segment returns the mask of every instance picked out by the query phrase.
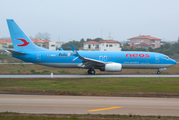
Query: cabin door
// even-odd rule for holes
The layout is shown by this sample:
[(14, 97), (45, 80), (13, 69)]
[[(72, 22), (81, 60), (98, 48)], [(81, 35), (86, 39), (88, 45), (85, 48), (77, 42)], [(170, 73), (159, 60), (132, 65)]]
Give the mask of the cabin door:
[(155, 55), (155, 62), (158, 63), (159, 63), (160, 59), (159, 60), (159, 55)]
[(41, 54), (37, 54), (37, 62), (40, 62), (41, 60)]

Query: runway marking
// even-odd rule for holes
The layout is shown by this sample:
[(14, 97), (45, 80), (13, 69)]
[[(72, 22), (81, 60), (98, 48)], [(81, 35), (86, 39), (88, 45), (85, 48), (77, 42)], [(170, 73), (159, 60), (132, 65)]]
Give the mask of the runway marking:
[(110, 107), (108, 108), (97, 109), (91, 110), (87, 110), (91, 112), (98, 111), (107, 110), (112, 109), (123, 108), (121, 107)]

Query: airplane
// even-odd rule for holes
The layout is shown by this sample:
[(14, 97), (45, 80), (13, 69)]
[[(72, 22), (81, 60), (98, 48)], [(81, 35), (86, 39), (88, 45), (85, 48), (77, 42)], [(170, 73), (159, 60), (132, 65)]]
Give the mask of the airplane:
[(30, 62), (36, 64), (53, 67), (66, 68), (77, 68), (88, 69), (88, 74), (95, 74), (95, 69), (99, 69), (100, 71), (113, 72), (121, 72), (123, 68), (124, 69), (158, 69), (157, 74), (160, 74), (160, 70), (164, 70), (168, 67), (172, 66), (176, 64), (176, 61), (170, 58), (166, 55), (154, 52), (129, 51), (76, 51), (76, 50), (71, 44), (72, 51), (52, 51), (38, 46), (33, 43), (16, 23), (13, 19), (7, 19), (7, 22), (11, 38), (13, 44), (14, 50), (6, 50), (11, 53), (13, 57), (20, 59), (26, 62)]

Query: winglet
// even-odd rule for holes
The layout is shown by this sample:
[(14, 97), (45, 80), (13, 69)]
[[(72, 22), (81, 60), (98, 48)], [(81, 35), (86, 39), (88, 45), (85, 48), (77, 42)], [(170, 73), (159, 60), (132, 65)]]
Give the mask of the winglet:
[(59, 47), (60, 50), (63, 51), (62, 47)]
[(77, 52), (73, 46), (72, 44), (71, 47), (74, 55), (77, 56), (79, 56), (78, 52)]

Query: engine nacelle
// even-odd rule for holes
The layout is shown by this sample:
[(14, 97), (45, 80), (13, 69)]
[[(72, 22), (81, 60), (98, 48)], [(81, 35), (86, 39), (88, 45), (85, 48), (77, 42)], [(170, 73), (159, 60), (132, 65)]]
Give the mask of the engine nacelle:
[(122, 64), (116, 63), (109, 63), (111, 64), (106, 64), (104, 68), (103, 66), (100, 70), (102, 71), (111, 72), (120, 72), (122, 69)]

